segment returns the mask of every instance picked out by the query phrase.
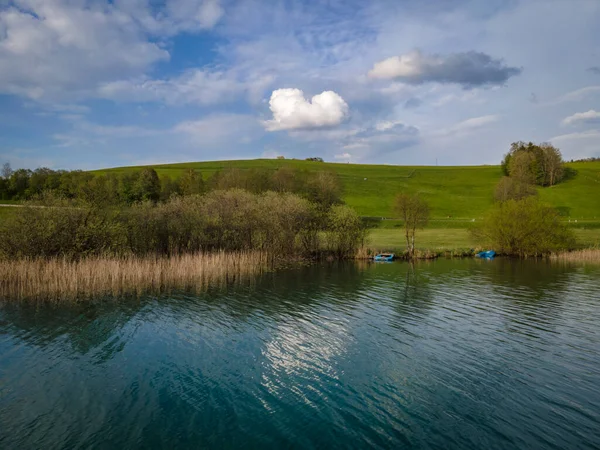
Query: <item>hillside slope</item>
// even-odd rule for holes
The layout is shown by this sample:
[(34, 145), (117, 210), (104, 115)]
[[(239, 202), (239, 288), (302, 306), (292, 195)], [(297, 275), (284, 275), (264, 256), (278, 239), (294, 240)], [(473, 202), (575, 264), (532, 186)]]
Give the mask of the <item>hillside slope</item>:
[[(275, 170), (282, 166), (289, 166), (304, 170), (329, 170), (337, 173), (343, 184), (345, 201), (363, 216), (393, 217), (392, 205), (394, 197), (398, 192), (420, 192), (430, 204), (433, 218), (471, 219), (481, 217), (492, 204), (494, 187), (502, 175), (500, 166), (449, 166), (445, 167), (429, 166), (401, 166), (324, 163), (295, 160), (258, 159), (258, 160), (217, 161), (159, 165), (153, 166), (159, 175), (166, 174), (172, 177), (178, 177), (184, 169), (192, 168), (201, 171), (205, 179), (217, 171), (226, 168), (250, 169), (255, 168)], [(559, 208), (564, 215), (573, 219), (600, 219), (600, 162), (567, 164), (578, 173), (571, 179), (551, 188), (539, 188), (540, 197), (545, 201)], [(141, 167), (123, 167), (97, 171), (97, 173), (130, 171)]]

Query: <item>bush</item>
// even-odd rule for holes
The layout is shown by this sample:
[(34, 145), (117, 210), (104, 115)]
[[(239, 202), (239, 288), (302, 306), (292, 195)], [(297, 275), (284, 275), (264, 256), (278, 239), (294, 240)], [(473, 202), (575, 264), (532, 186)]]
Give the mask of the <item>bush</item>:
[(164, 203), (155, 204), (151, 199), (120, 208), (100, 208), (73, 201), (46, 196), (40, 204), (29, 203), (0, 229), (0, 255), (10, 258), (63, 256), (72, 257), (94, 254), (168, 255), (217, 250), (239, 251), (248, 250), (261, 250), (271, 255), (287, 257), (298, 255), (314, 256), (320, 249), (319, 233), (326, 232), (328, 248), (341, 257), (352, 256), (364, 237), (364, 228), (358, 215), (351, 208), (336, 206), (328, 211), (295, 194), (270, 192), (255, 194), (239, 189), (213, 191), (204, 195), (174, 196)]
[(530, 197), (522, 200), (510, 200), (497, 204), (490, 212), (484, 220), (481, 226), (474, 230), (475, 237), (483, 241), (500, 253), (522, 257), (546, 255), (561, 250), (572, 249), (576, 242), (573, 234), (560, 219), (559, 212), (554, 208), (544, 205), (536, 197)]
[(63, 256), (71, 258), (83, 256), (116, 253), (126, 244), (123, 225), (119, 222), (116, 211), (108, 209), (100, 209), (79, 205), (67, 200), (44, 196), (33, 205), (23, 208), (5, 222), (0, 230), (0, 254), (9, 257), (40, 257)]
[(337, 205), (332, 207), (326, 217), (327, 226), (326, 239), (326, 243), (328, 250), (332, 252), (340, 259), (350, 258), (354, 256), (358, 250), (360, 246), (364, 244), (364, 240), (367, 232), (360, 217), (352, 208), (342, 205)]

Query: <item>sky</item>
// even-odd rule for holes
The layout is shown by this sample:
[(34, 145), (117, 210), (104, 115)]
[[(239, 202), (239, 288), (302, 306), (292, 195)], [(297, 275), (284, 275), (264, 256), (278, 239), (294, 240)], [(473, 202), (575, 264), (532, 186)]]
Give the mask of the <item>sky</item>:
[(303, 0), (0, 0), (0, 161), (27, 168), (81, 169), (191, 161), (285, 157), (290, 158), (323, 157), (326, 161), (412, 165), (463, 165), (498, 164), (512, 141), (549, 142), (559, 147), (566, 160), (600, 156), (600, 0)]

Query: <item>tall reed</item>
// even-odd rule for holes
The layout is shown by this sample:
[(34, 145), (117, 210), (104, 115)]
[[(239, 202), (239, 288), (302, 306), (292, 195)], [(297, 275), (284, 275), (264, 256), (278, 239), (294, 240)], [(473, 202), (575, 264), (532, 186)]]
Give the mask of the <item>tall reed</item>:
[(552, 254), (550, 257), (553, 260), (567, 262), (583, 262), (596, 263), (600, 264), (600, 248), (589, 248), (580, 250), (568, 252), (564, 252)]
[(116, 297), (128, 295), (139, 295), (146, 292), (159, 293), (174, 289), (199, 290), (215, 283), (234, 282), (261, 273), (267, 266), (267, 258), (263, 252), (216, 252), (214, 253), (196, 253), (162, 257), (90, 257), (74, 261), (63, 258), (4, 260), (0, 261), (0, 301), (15, 301), (33, 299), (37, 301), (72, 302), (105, 295)]

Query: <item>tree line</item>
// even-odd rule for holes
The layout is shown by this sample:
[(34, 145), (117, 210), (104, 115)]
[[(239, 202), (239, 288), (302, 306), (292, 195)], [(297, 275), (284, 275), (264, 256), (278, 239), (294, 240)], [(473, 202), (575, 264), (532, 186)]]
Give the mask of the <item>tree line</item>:
[(220, 250), (233, 251), (260, 250), (275, 258), (332, 256), (340, 259), (352, 257), (364, 242), (366, 231), (360, 218), (354, 210), (345, 205), (333, 204), (326, 207), (292, 193), (271, 191), (256, 193), (234, 188), (226, 190), (213, 190), (203, 195), (175, 196), (163, 202), (155, 203), (149, 200), (126, 206), (102, 207), (66, 198), (47, 192), (13, 216), (6, 219), (0, 228), (0, 256), (11, 259), (17, 258), (60, 257), (76, 259), (87, 256), (112, 255), (169, 255)]
[(284, 166), (276, 170), (231, 168), (218, 171), (205, 181), (201, 172), (193, 169), (187, 169), (176, 178), (165, 175), (159, 176), (154, 168), (97, 174), (81, 171), (52, 170), (47, 168), (13, 170), (5, 163), (0, 180), (0, 200), (29, 200), (48, 192), (67, 199), (74, 199), (94, 205), (132, 205), (139, 202), (149, 201), (154, 203), (165, 202), (175, 196), (197, 195), (217, 190), (242, 189), (254, 193), (261, 193), (269, 191), (294, 193), (324, 207), (342, 203), (341, 199), (342, 191), (340, 181), (333, 172), (322, 171), (310, 172)]

